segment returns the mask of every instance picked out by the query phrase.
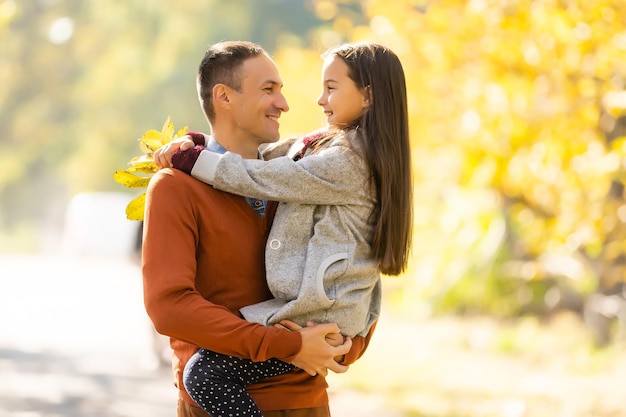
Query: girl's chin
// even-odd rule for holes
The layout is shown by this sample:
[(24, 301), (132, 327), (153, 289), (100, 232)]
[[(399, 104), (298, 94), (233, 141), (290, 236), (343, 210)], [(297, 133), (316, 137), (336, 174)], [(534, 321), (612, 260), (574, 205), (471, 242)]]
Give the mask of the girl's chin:
[(327, 117), (326, 119), (326, 123), (329, 128), (339, 128), (339, 126), (336, 121), (335, 118), (331, 117)]
[(338, 129), (340, 130), (346, 128), (347, 124), (343, 123), (338, 123), (329, 120), (328, 122), (327, 120), (327, 128), (334, 129)]

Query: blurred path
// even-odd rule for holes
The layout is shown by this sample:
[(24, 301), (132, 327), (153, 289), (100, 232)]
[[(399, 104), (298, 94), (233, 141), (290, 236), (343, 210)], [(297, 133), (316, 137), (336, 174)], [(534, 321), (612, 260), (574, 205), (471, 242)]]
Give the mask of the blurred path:
[[(140, 270), (130, 259), (115, 257), (0, 256), (0, 417), (175, 417), (176, 394), (169, 367), (157, 368), (151, 345), (151, 328), (143, 306)], [(383, 405), (378, 399), (374, 401), (366, 394), (350, 393), (332, 393), (331, 404), (334, 416), (380, 416)]]
[[(345, 374), (329, 376), (332, 417), (477, 416), (484, 417), (626, 417), (623, 402), (625, 392), (626, 352), (622, 343), (594, 353), (589, 347), (589, 338), (578, 319), (569, 314), (542, 321), (530, 318), (507, 324), (485, 317), (459, 319), (454, 317), (424, 320), (408, 317), (397, 318), (386, 312), (364, 357)], [(176, 395), (169, 368), (156, 368), (152, 347), (152, 330), (143, 307), (141, 280), (138, 265), (125, 258), (0, 256), (0, 417), (175, 417)]]
[(143, 308), (140, 273), (137, 266), (122, 258), (79, 258), (43, 256), (1, 256), (0, 261), (0, 417), (11, 416), (29, 417), (44, 416), (98, 416), (170, 417), (175, 415), (175, 391), (172, 386), (169, 369), (156, 369), (151, 354), (149, 322)]

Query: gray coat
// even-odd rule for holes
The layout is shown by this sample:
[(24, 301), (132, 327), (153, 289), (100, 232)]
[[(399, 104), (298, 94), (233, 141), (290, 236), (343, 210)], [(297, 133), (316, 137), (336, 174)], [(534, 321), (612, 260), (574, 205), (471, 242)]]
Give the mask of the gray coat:
[[(365, 160), (360, 156), (356, 139), (342, 135), (323, 145), (323, 149), (298, 161), (286, 156), (264, 161), (243, 159), (237, 154), (229, 152), (222, 154), (202, 151), (192, 171), (193, 176), (221, 190), (246, 196), (280, 201), (266, 247), (267, 284), (275, 298), (264, 302), (243, 308), (242, 313), (247, 320), (270, 326), (282, 319), (288, 319), (304, 325), (308, 319), (320, 323), (335, 322), (346, 336), (366, 335), (372, 324), (380, 317), (381, 287), (378, 263), (370, 254), (373, 229), (370, 218), (375, 202), (375, 189), (369, 179), (369, 171)], [(292, 146), (291, 155), (302, 147), (301, 141)]]

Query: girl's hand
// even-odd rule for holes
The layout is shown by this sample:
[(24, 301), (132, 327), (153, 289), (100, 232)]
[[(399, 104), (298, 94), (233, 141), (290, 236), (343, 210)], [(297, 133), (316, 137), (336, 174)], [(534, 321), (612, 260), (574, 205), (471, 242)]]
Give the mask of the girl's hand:
[(172, 154), (178, 151), (184, 151), (194, 147), (194, 143), (190, 135), (185, 135), (165, 145), (154, 152), (154, 161), (158, 168), (161, 169), (169, 167), (173, 167), (172, 162)]
[[(339, 333), (328, 333), (325, 338), (328, 344), (335, 347), (343, 345), (345, 341), (345, 337)], [(302, 330), (302, 326), (301, 326), (296, 323), (289, 320), (282, 320), (273, 326), (293, 331), (298, 331)], [(312, 327), (317, 325), (319, 323), (311, 322), (311, 321), (307, 323), (307, 327)]]
[(294, 322), (289, 320), (281, 320), (280, 322), (275, 324), (274, 327), (280, 328), (293, 331), (298, 331), (302, 329), (302, 326), (301, 326)]
[[(339, 333), (329, 333), (325, 335), (325, 340), (330, 346), (337, 347), (344, 345), (348, 338)], [(304, 328), (296, 323), (289, 320), (282, 320), (273, 326), (293, 331), (299, 331)], [(339, 364), (342, 363), (346, 355), (341, 355), (335, 356), (334, 360)], [(306, 327), (313, 327), (318, 324), (313, 322), (308, 322)]]
[(348, 366), (344, 366), (337, 362), (337, 358), (341, 357), (349, 352), (352, 344), (351, 338), (346, 338), (345, 343), (336, 347), (329, 345), (325, 338), (327, 334), (339, 333), (339, 329), (337, 325), (333, 323), (320, 324), (312, 323), (307, 323), (307, 327), (301, 328), (298, 331), (302, 337), (302, 344), (301, 349), (291, 362), (295, 366), (303, 370), (312, 376), (318, 375), (326, 376), (329, 369), (336, 373), (342, 373), (348, 371)]

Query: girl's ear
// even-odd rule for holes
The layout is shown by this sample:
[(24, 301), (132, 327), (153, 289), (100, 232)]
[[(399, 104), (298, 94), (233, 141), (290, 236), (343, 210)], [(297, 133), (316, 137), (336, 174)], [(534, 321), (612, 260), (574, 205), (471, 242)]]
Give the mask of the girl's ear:
[(371, 90), (371, 86), (369, 85), (363, 89), (363, 106), (364, 108), (368, 108), (370, 106), (371, 98), (372, 100)]

